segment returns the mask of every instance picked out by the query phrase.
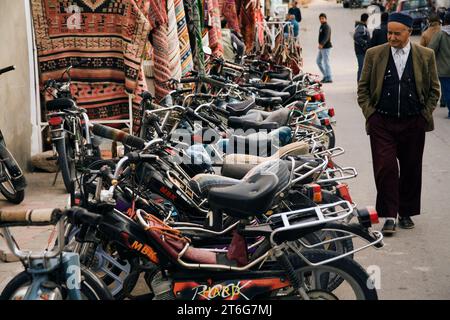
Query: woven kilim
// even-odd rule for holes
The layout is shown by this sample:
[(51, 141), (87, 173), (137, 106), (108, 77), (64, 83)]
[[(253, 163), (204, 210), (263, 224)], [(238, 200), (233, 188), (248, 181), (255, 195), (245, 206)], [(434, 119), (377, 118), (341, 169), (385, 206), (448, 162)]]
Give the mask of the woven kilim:
[[(140, 98), (137, 94), (146, 89), (141, 66), (149, 31), (157, 25), (157, 4), (147, 0), (31, 0), (41, 84), (50, 79), (59, 79), (64, 69), (70, 64), (79, 64), (71, 70), (72, 82), (72, 92), (80, 107), (86, 108), (91, 119), (122, 119), (128, 117), (129, 106), (127, 93), (134, 93), (133, 107), (137, 115)], [(139, 119), (135, 116), (135, 125)]]
[(168, 52), (169, 66), (171, 73), (171, 78), (180, 79), (182, 74), (180, 56), (180, 45), (178, 35), (177, 23), (174, 2), (174, 0), (167, 0), (168, 31), (167, 35), (168, 41)]
[(227, 27), (236, 31), (236, 32), (240, 32), (240, 29), (239, 22), (236, 10), (236, 4), (235, 0), (220, 0), (219, 3), (220, 1), (221, 12), (227, 21)]
[(177, 23), (179, 46), (180, 44), (180, 54), (182, 74), (183, 76), (188, 72), (192, 71), (193, 67), (193, 62), (190, 43), (188, 30), (187, 27), (183, 0), (174, 0), (176, 19)]
[(254, 46), (255, 34), (256, 30), (255, 25), (256, 25), (255, 14), (255, 9), (257, 0), (239, 0), (240, 5), (238, 14), (240, 18), (242, 35), (243, 35), (246, 48), (246, 53), (248, 54), (252, 52)]
[(213, 54), (218, 57), (222, 57), (224, 51), (222, 43), (221, 22), (220, 18), (221, 14), (219, 5), (218, 0), (207, 0), (207, 4), (209, 19), (209, 24), (210, 28), (208, 33), (209, 37), (209, 46), (211, 49)]

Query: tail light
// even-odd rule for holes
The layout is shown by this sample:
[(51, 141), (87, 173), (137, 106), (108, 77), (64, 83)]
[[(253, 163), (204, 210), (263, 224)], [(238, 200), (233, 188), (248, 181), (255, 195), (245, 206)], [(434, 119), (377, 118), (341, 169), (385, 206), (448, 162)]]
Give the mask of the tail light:
[(314, 94), (313, 99), (314, 97), (315, 101), (321, 101), (322, 97), (322, 95), (320, 94)]
[(322, 201), (322, 193), (320, 185), (313, 183), (311, 184), (309, 184), (305, 185), (306, 191), (306, 193), (310, 199), (311, 199), (316, 203), (321, 203)]
[(349, 189), (347, 184), (341, 183), (336, 186), (337, 191), (340, 197), (347, 201), (351, 203), (353, 203), (352, 199), (350, 195)]
[(56, 117), (52, 117), (48, 119), (48, 124), (49, 122), (50, 126), (57, 126), (62, 124), (63, 120), (63, 118), (58, 116), (54, 116)]
[(378, 214), (374, 207), (367, 207), (363, 209), (357, 209), (357, 214), (358, 220), (361, 225), (366, 228), (368, 228), (375, 224), (379, 223)]
[(329, 126), (330, 124), (330, 120), (327, 118), (321, 120), (321, 124), (325, 126)]
[(328, 110), (328, 114), (330, 117), (334, 117), (335, 116), (335, 112), (334, 108), (329, 108)]

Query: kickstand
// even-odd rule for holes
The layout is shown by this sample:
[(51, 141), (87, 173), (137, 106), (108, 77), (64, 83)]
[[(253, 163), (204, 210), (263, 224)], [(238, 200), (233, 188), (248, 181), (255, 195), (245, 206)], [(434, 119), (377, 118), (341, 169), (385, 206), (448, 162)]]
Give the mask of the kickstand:
[(56, 180), (57, 182), (58, 175), (60, 171), (60, 170), (59, 168), (55, 175), (52, 185), (53, 186), (57, 185), (56, 184)]

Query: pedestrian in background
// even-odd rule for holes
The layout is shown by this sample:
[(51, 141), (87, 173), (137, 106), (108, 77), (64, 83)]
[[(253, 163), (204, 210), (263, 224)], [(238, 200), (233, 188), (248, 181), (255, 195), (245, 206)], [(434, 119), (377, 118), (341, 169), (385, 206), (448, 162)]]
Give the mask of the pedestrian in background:
[(245, 52), (245, 45), (243, 39), (239, 37), (239, 36), (235, 31), (228, 28), (227, 25), (227, 20), (223, 18), (221, 21), (222, 33), (222, 44), (224, 51), (223, 58), (228, 61), (240, 63)]
[(440, 94), (440, 88), (434, 51), (409, 41), (412, 30), (413, 20), (411, 16), (400, 13), (391, 13), (388, 22), (388, 43), (367, 50), (361, 77), (358, 86), (358, 101), (366, 121), (366, 129), (370, 139), (374, 174), (377, 191), (376, 208), (380, 217), (386, 218), (382, 232), (391, 235), (396, 232), (397, 218), (399, 227), (406, 229), (415, 228), (411, 217), (420, 214), (421, 208), (422, 162), (425, 140), (425, 132), (434, 130), (434, 126), (432, 113), (436, 107)]
[(370, 43), (370, 35), (369, 31), (367, 27), (367, 21), (370, 16), (366, 13), (362, 13), (360, 21), (356, 21), (355, 28), (353, 36), (354, 42), (354, 48), (357, 59), (358, 65), (357, 77), (357, 81), (359, 81), (364, 60), (365, 55)]
[(298, 6), (298, 1), (292, 1), (292, 7), (288, 9), (288, 14), (293, 14), (295, 17), (296, 22), (300, 24), (300, 23), (302, 19), (301, 11), (299, 7)]
[(295, 15), (291, 14), (288, 14), (286, 18), (287, 23), (284, 28), (284, 33), (285, 37), (288, 37), (289, 33), (289, 27), (291, 26), (292, 28), (294, 37), (297, 38), (299, 34), (299, 25), (297, 21), (296, 20)]
[(316, 62), (320, 70), (323, 75), (322, 83), (332, 83), (332, 78), (330, 65), (329, 60), (330, 55), (332, 46), (331, 39), (331, 29), (327, 22), (327, 17), (325, 13), (320, 13), (319, 18), (321, 25), (319, 31), (319, 37), (318, 41), (319, 43), (318, 47), (319, 51)]
[(381, 15), (381, 22), (380, 26), (374, 29), (370, 43), (370, 48), (373, 47), (383, 44), (387, 43), (387, 25), (389, 16), (389, 12), (383, 12)]
[(429, 44), (434, 35), (440, 31), (441, 29), (441, 22), (439, 17), (437, 13), (431, 13), (428, 19), (429, 23), (427, 30), (426, 30), (422, 33), (420, 41), (420, 45), (425, 46), (423, 47), (428, 47)]
[(442, 93), (441, 102), (447, 106), (448, 110), (448, 118), (450, 118), (450, 12), (447, 12), (444, 18), (443, 25), (440, 31), (434, 35), (429, 45), (429, 48), (433, 49), (436, 56), (437, 66)]

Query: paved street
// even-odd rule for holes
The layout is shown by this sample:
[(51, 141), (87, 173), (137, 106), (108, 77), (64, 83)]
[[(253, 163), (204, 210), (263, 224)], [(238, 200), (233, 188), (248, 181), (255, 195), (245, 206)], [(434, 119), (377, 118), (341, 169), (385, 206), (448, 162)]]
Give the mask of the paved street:
[[(450, 299), (450, 251), (447, 247), (450, 243), (450, 209), (448, 193), (450, 177), (448, 165), (450, 152), (450, 120), (446, 118), (446, 109), (439, 108), (434, 112), (436, 130), (427, 134), (424, 162), (422, 203), (423, 213), (420, 217), (415, 218), (416, 228), (412, 230), (399, 229), (394, 237), (385, 239), (386, 246), (379, 250), (370, 248), (356, 255), (356, 259), (366, 267), (379, 266), (381, 273), (381, 287), (379, 291), (379, 299)], [(350, 181), (351, 195), (360, 206), (374, 205), (376, 193), (373, 178), (369, 141), (364, 129), (364, 120), (356, 101), (356, 80), (357, 64), (353, 49), (353, 41), (350, 35), (354, 28), (354, 21), (358, 19), (363, 9), (346, 9), (333, 1), (313, 0), (309, 7), (302, 9), (301, 38), (304, 60), (304, 70), (319, 74), (315, 61), (317, 50), (317, 40), (319, 25), (319, 12), (326, 12), (332, 31), (333, 46), (331, 60), (334, 83), (324, 85), (328, 105), (335, 107), (337, 122), (336, 133), (338, 145), (345, 148), (346, 153), (338, 159), (340, 165), (356, 167), (359, 173), (358, 177)], [(66, 200), (61, 179), (55, 187), (51, 186), (54, 174), (29, 174), (30, 185), (25, 202), (22, 206), (35, 207), (63, 206)], [(23, 242), (33, 248), (40, 248), (46, 244), (47, 227), (38, 231), (27, 228), (21, 228), (18, 233), (19, 243)], [(19, 263), (4, 263), (0, 261), (0, 291), (8, 281), (21, 267)], [(5, 206), (6, 202), (0, 199), (0, 207)], [(4, 249), (4, 243), (0, 240), (0, 250)]]

